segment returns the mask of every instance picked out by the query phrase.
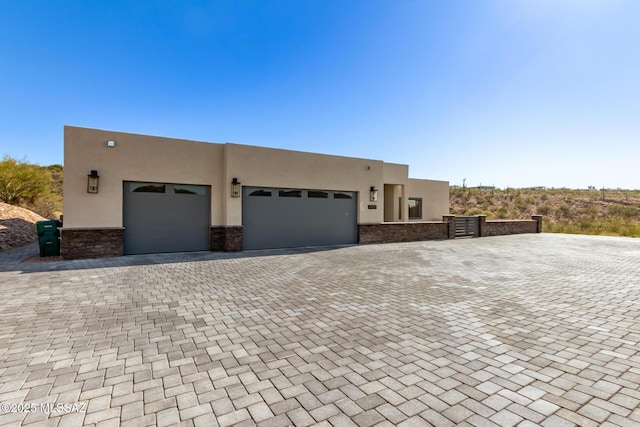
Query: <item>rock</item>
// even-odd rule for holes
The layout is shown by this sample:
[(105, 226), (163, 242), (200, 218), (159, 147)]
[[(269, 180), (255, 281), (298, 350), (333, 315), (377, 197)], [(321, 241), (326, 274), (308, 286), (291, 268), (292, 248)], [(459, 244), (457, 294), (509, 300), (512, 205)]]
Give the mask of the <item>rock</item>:
[(37, 235), (35, 223), (47, 219), (27, 209), (12, 205), (0, 202), (0, 251), (5, 251), (14, 248), (26, 245), (37, 240)]

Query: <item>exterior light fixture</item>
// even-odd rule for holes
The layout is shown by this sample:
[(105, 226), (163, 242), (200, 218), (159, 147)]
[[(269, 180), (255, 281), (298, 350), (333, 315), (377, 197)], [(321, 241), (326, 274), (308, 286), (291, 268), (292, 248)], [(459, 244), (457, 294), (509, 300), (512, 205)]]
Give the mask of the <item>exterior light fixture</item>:
[(241, 183), (238, 179), (234, 177), (232, 180), (231, 185), (231, 197), (237, 198), (240, 197)]
[(112, 140), (108, 140), (110, 141), (107, 141), (107, 147), (108, 147), (112, 148), (116, 146), (116, 142)]
[(91, 170), (90, 174), (88, 175), (87, 188), (87, 192), (90, 193), (98, 193), (99, 179), (98, 171), (94, 170)]
[(377, 202), (378, 200), (378, 190), (374, 187), (376, 186), (371, 186), (370, 189), (370, 201), (373, 202)]

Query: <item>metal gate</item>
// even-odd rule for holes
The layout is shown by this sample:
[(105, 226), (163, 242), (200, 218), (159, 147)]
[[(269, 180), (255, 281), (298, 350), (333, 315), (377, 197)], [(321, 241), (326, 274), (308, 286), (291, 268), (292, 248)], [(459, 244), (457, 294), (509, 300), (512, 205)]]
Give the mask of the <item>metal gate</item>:
[(456, 237), (479, 237), (479, 220), (477, 216), (455, 216), (455, 225)]

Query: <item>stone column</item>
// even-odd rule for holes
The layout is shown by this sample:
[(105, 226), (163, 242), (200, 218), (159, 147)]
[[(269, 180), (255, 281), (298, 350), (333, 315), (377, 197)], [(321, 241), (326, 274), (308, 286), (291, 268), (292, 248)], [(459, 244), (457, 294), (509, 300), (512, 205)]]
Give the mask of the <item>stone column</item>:
[(442, 219), (443, 223), (447, 223), (447, 238), (450, 239), (454, 239), (456, 235), (455, 226), (455, 215), (443, 215)]
[(478, 237), (482, 237), (486, 236), (486, 215), (475, 215), (478, 219)]
[(532, 215), (532, 219), (536, 221), (537, 223), (536, 232), (538, 233), (542, 233), (543, 217), (542, 215)]

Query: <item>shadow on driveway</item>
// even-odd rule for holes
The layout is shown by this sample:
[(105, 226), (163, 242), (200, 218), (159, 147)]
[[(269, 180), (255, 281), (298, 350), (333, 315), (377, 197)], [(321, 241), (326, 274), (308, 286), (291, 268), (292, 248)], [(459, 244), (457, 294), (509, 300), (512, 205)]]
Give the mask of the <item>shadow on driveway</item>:
[(293, 248), (254, 250), (239, 252), (213, 252), (207, 251), (193, 252), (129, 255), (118, 257), (71, 260), (53, 260), (48, 262), (44, 259), (33, 262), (22, 262), (27, 259), (38, 255), (38, 244), (37, 243), (0, 253), (0, 272), (16, 271), (22, 273), (30, 273), (54, 271), (82, 270), (84, 269), (122, 267), (146, 265), (155, 265), (176, 263), (248, 258), (301, 254), (335, 250), (355, 245), (341, 245)]

